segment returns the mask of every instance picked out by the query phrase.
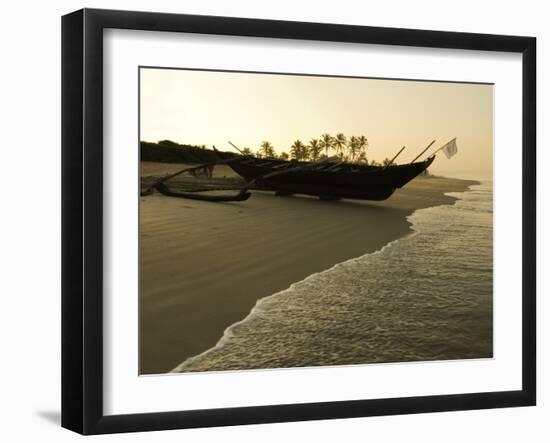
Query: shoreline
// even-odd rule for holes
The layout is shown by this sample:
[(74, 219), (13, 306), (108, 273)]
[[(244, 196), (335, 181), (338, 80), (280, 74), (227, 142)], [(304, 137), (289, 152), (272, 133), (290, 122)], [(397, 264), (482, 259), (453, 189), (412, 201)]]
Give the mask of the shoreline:
[[(303, 280), (291, 283), (288, 287), (277, 292), (258, 299), (248, 314), (242, 319), (230, 325), (225, 329), (223, 334), (215, 345), (199, 354), (188, 358), (180, 363), (169, 372), (172, 373), (195, 372), (193, 371), (179, 370), (184, 366), (195, 359), (203, 356), (218, 348), (222, 347), (227, 338), (228, 333), (231, 329), (252, 318), (260, 304), (287, 291), (292, 290), (294, 286), (300, 283), (305, 282), (309, 279), (334, 269), (340, 265), (360, 259), (364, 257), (382, 252), (386, 248), (403, 239), (415, 234), (414, 231), (412, 231), (400, 237), (395, 239), (384, 245), (379, 249), (374, 251), (368, 252), (362, 255), (348, 259), (343, 262), (339, 262), (326, 269), (321, 270), (307, 276)], [(221, 370), (215, 370), (212, 372), (222, 372)], [(267, 369), (279, 369), (277, 368), (264, 368)]]
[(444, 194), (448, 192), (462, 192), (477, 181), (429, 177), (422, 177), (414, 180), (388, 200), (381, 202), (347, 201), (321, 202), (309, 197), (278, 198), (269, 193), (255, 192), (249, 202), (224, 204), (183, 200), (156, 195), (141, 199), (141, 219), (140, 370), (142, 374), (168, 373), (190, 358), (208, 351), (222, 341), (227, 329), (247, 318), (259, 300), (275, 295), (313, 274), (325, 271), (342, 262), (375, 252), (412, 232), (408, 216), (418, 209), (453, 203), (457, 199)]

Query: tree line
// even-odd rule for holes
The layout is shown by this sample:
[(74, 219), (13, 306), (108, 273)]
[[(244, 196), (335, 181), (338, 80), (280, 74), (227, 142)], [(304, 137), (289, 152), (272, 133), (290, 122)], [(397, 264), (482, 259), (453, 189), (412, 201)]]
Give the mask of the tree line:
[[(326, 133), (317, 138), (311, 139), (307, 144), (298, 139), (292, 143), (288, 150), (277, 154), (271, 142), (263, 141), (257, 151), (247, 147), (240, 150), (240, 154), (254, 156), (258, 158), (309, 161), (322, 161), (330, 157), (336, 156), (340, 161), (352, 163), (359, 163), (380, 166), (390, 165), (391, 159), (385, 158), (381, 163), (373, 160), (369, 161), (367, 157), (368, 140), (364, 135), (347, 137), (343, 133), (339, 133), (334, 136)], [(173, 162), (188, 162), (197, 163), (214, 161), (218, 158), (212, 150), (207, 149), (206, 145), (191, 145), (181, 144), (168, 140), (162, 140), (155, 143), (141, 141), (141, 159), (150, 161)], [(227, 151), (226, 154), (239, 155)]]
[[(302, 161), (321, 161), (335, 155), (340, 161), (354, 163), (361, 163), (379, 165), (379, 163), (374, 161), (369, 162), (367, 155), (367, 149), (369, 145), (368, 139), (364, 135), (348, 137), (342, 133), (331, 135), (326, 133), (317, 138), (311, 139), (307, 144), (298, 139), (292, 143), (288, 150), (277, 154), (271, 142), (267, 141), (263, 141), (258, 149), (254, 152), (250, 147), (243, 148), (242, 153), (246, 155), (252, 155), (259, 158), (277, 158), (286, 160), (291, 159)], [(386, 158), (382, 164), (387, 164), (390, 160)]]

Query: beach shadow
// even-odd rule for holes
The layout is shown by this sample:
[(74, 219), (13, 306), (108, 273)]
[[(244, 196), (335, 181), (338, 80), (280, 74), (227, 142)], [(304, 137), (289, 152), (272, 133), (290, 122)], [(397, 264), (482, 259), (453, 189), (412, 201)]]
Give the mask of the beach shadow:
[[(343, 208), (355, 208), (361, 211), (369, 210), (374, 212), (387, 213), (395, 212), (397, 215), (401, 216), (404, 211), (402, 209), (391, 206), (388, 206), (387, 201), (374, 201), (354, 199), (343, 199), (331, 201), (322, 201), (317, 197), (298, 194), (285, 197), (278, 197), (272, 194), (271, 195), (272, 197), (278, 199), (287, 199), (294, 202), (299, 201), (305, 204), (309, 204), (313, 206), (318, 205), (322, 207), (334, 209)], [(265, 195), (269, 195), (266, 191)]]
[(46, 421), (57, 426), (60, 426), (61, 422), (61, 412), (59, 411), (36, 411), (36, 415)]

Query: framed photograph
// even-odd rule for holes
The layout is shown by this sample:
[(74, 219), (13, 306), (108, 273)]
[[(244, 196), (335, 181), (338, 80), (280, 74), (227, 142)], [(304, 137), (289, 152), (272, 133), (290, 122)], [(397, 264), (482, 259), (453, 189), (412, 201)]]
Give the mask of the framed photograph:
[(221, 17), (83, 9), (62, 17), (62, 241), (62, 426), (83, 434), (93, 434), (536, 405), (536, 322), (535, 38)]

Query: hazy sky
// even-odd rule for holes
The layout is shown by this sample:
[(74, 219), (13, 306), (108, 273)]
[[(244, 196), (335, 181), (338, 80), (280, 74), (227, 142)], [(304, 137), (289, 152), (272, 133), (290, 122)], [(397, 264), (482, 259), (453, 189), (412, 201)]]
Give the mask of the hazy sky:
[(165, 139), (187, 144), (214, 145), (219, 149), (233, 151), (227, 141), (231, 141), (239, 147), (250, 147), (255, 151), (263, 140), (270, 140), (277, 152), (288, 151), (294, 140), (299, 139), (305, 143), (327, 132), (333, 135), (342, 131), (346, 136), (365, 135), (370, 142), (366, 157), (379, 161), (394, 155), (403, 145), (407, 147), (398, 159), (397, 163), (410, 161), (435, 138), (436, 142), (428, 153), (457, 136), (458, 154), (449, 160), (440, 154), (430, 169), (434, 173), (453, 175), (468, 173), (487, 178), (492, 172), (493, 126), (493, 86), (467, 84), (260, 74), (216, 72), (145, 68), (141, 71), (140, 96), (141, 140), (154, 142)]

